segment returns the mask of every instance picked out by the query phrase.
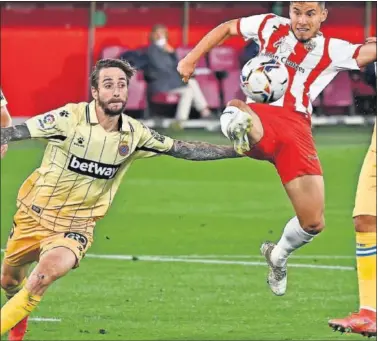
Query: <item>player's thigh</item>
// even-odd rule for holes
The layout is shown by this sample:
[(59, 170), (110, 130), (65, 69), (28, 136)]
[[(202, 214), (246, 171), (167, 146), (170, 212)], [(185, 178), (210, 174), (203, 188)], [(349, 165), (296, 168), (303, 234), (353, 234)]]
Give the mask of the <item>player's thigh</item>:
[(376, 155), (373, 151), (369, 150), (364, 160), (361, 170), (358, 182), (355, 201), (355, 206), (353, 212), (353, 217), (364, 216), (371, 216), (376, 217), (377, 213), (377, 204), (376, 197), (377, 193), (376, 180)]
[(63, 248), (70, 251), (75, 257), (75, 261), (74, 268), (78, 267), (82, 258), (83, 258), (90, 247), (93, 241), (93, 237), (91, 233), (87, 233), (77, 232), (71, 231), (73, 232), (52, 232), (50, 236), (41, 242), (40, 259), (41, 259), (51, 251), (58, 248)]
[(5, 248), (3, 263), (16, 268), (25, 264), (29, 264), (38, 260), (39, 252), (40, 242), (43, 237), (43, 231), (38, 223), (24, 212), (19, 210), (15, 213), (13, 225)]
[(308, 231), (311, 232), (320, 232), (316, 229), (322, 229), (324, 225), (324, 181), (322, 176), (318, 175), (304, 175), (294, 179), (284, 185), (286, 191), (290, 199), (299, 221), (302, 227), (309, 230), (314, 229), (314, 231)]

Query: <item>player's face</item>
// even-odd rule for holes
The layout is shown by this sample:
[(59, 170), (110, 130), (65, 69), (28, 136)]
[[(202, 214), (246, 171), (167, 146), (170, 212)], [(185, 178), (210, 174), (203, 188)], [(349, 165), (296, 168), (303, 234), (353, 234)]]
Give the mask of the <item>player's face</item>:
[(99, 74), (98, 89), (92, 88), (92, 93), (93, 97), (98, 103), (100, 107), (104, 110), (105, 114), (112, 116), (120, 115), (125, 109), (127, 101), (128, 95), (127, 79), (125, 73), (121, 69), (114, 67), (106, 68), (100, 70)]
[(322, 8), (319, 3), (314, 1), (315, 2), (293, 2), (290, 7), (290, 16), (292, 29), (296, 37), (300, 41), (306, 41), (316, 36), (320, 29), (321, 23), (325, 21), (328, 13), (327, 9)]

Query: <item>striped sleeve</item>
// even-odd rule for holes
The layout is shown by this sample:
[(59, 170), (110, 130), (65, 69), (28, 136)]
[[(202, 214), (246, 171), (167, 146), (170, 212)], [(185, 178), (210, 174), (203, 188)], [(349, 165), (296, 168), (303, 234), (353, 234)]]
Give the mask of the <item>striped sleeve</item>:
[(353, 44), (349, 42), (343, 40), (337, 39), (331, 39), (329, 45), (329, 54), (332, 61), (331, 67), (337, 71), (348, 70), (360, 70), (356, 60), (357, 56), (358, 58), (358, 53), (362, 45), (363, 44)]
[(264, 47), (266, 41), (279, 26), (279, 25), (288, 21), (288, 19), (277, 16), (274, 14), (270, 13), (268, 14), (263, 14), (240, 18), (238, 22), (238, 32), (246, 41), (252, 39), (258, 43), (260, 47)]

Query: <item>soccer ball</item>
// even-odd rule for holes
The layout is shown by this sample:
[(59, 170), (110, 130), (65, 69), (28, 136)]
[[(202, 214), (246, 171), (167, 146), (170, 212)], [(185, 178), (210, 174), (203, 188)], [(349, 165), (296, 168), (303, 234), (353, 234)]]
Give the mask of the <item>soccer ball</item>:
[(264, 56), (258, 56), (247, 62), (242, 69), (240, 78), (241, 82), (240, 86), (245, 95), (250, 98), (255, 102), (260, 103), (270, 103), (279, 100), (284, 94), (287, 88), (289, 76), (286, 66), (277, 60), (276, 59)]

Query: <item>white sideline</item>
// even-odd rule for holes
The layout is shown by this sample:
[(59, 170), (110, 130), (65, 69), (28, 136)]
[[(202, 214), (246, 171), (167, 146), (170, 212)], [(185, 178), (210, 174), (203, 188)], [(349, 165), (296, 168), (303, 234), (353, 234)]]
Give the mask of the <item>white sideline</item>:
[(28, 321), (37, 322), (61, 322), (61, 319), (59, 318), (50, 318), (36, 317), (32, 317), (28, 319), (30, 320)]
[[(142, 255), (138, 256), (130, 255), (108, 255), (90, 254), (85, 255), (88, 258), (117, 260), (138, 261), (167, 262), (197, 263), (204, 264), (214, 264), (233, 265), (256, 266), (266, 266), (266, 262), (250, 261), (225, 260), (223, 259), (211, 259), (199, 258), (183, 258), (183, 256), (160, 256)], [(324, 269), (330, 270), (334, 270), (355, 271), (355, 268), (351, 266), (329, 265), (313, 264), (298, 264), (289, 262), (288, 267), (299, 268)], [(4, 252), (4, 249), (1, 249), (1, 252)], [(318, 256), (310, 256), (315, 258)]]
[[(212, 255), (206, 255), (192, 254), (190, 255), (175, 255), (172, 257), (178, 258), (186, 258), (190, 259), (194, 258), (207, 259), (211, 258), (218, 259), (230, 258), (239, 259), (245, 259), (254, 258), (263, 259), (264, 257), (260, 255), (231, 255), (233, 254), (225, 255), (214, 254)], [(289, 257), (291, 258), (289, 259), (325, 259), (329, 260), (342, 259), (355, 259), (355, 256), (337, 255), (293, 255)], [(160, 256), (163, 257), (170, 257), (172, 256)]]
[[(207, 264), (214, 264), (254, 266), (267, 266), (266, 262), (240, 261), (227, 260), (211, 259), (192, 259), (175, 257), (163, 256), (148, 256), (118, 255), (103, 255), (87, 254), (86, 257), (91, 258), (104, 259), (136, 261), (170, 262), (194, 263)], [(289, 267), (302, 268), (323, 269), (334, 270), (339, 270), (354, 271), (356, 268), (349, 266), (328, 265), (306, 264), (301, 264), (289, 263), (288, 265)]]

